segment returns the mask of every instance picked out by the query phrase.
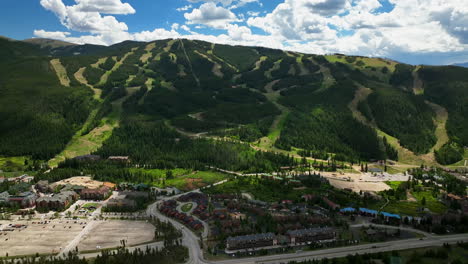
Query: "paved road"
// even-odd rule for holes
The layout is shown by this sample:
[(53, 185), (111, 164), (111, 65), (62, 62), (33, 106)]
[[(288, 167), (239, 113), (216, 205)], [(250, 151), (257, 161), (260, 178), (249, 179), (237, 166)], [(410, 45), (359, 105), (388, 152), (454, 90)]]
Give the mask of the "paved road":
[(406, 231), (423, 235), (427, 237), (434, 237), (435, 235), (424, 231), (407, 227), (400, 226), (396, 226), (382, 225), (370, 223), (364, 223), (360, 224), (350, 225), (350, 227), (358, 228), (361, 227), (369, 227), (371, 226), (379, 228), (390, 229), (398, 229)]
[(422, 240), (416, 239), (410, 239), (379, 243), (346, 247), (321, 250), (291, 254), (254, 258), (235, 261), (236, 260), (231, 261), (219, 262), (225, 264), (256, 263), (268, 264), (285, 263), (292, 261), (318, 260), (326, 258), (332, 258), (345, 257), (351, 254), (359, 254), (372, 253), (387, 252), (395, 250), (401, 250), (412, 249), (436, 246), (441, 246), (445, 243), (454, 244), (460, 241), (468, 242), (468, 234), (463, 234), (459, 235), (456, 235), (433, 237)]
[(62, 249), (58, 256), (62, 257), (66, 257), (69, 252), (75, 250), (78, 245), (83, 238), (84, 237), (89, 234), (96, 224), (98, 222), (94, 220), (91, 220), (72, 241), (70, 241), (66, 247)]
[[(189, 259), (186, 264), (204, 263), (203, 256), (201, 251), (199, 237), (180, 223), (174, 220), (163, 215), (158, 211), (157, 206), (162, 202), (160, 201), (149, 206), (147, 210), (147, 214), (156, 217), (162, 221), (169, 222), (176, 228), (182, 231), (183, 237), (182, 244), (188, 248), (189, 252)], [(172, 199), (173, 197), (167, 198)]]
[(58, 256), (61, 256), (66, 257), (69, 252), (75, 250), (78, 245), (82, 239), (92, 231), (97, 223), (96, 219), (101, 213), (103, 206), (107, 205), (108, 201), (113, 198), (114, 198), (119, 195), (118, 194), (117, 192), (113, 192), (111, 196), (100, 204), (98, 208), (92, 213), (90, 217), (91, 221), (90, 220), (82, 231), (71, 241), (69, 243), (66, 247), (62, 249)]

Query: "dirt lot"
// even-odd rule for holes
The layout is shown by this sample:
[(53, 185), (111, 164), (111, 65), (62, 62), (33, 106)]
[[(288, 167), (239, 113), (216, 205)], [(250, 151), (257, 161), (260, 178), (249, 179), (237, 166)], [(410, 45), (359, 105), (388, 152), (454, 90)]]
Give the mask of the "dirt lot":
[(74, 177), (60, 181), (55, 183), (57, 185), (65, 185), (69, 184), (74, 185), (83, 186), (90, 189), (96, 189), (102, 186), (105, 183), (98, 181), (92, 180), (92, 178), (88, 176), (83, 176), (85, 177)]
[(377, 192), (392, 189), (384, 182), (389, 181), (406, 181), (409, 179), (409, 175), (399, 174), (395, 174), (381, 173), (377, 174), (367, 173), (353, 173), (321, 172), (322, 176), (326, 177), (334, 187), (341, 189), (350, 189), (356, 192), (365, 191), (373, 192)]
[(47, 224), (39, 224), (36, 220), (36, 224), (32, 224), (33, 221), (28, 222), (24, 221), (17, 221), (13, 222), (5, 221), (0, 221), (0, 223), (3, 231), (8, 224), (23, 224), (28, 226), (26, 228), (16, 229), (13, 231), (4, 231), (0, 232), (0, 256), (5, 256), (7, 252), (9, 256), (24, 255), (29, 255), (37, 253), (43, 254), (52, 253), (58, 253), (61, 247), (63, 247), (76, 236), (77, 236), (84, 227), (78, 221), (76, 225), (73, 220), (68, 222), (66, 221), (59, 221), (57, 220)]
[(99, 222), (90, 233), (90, 235), (84, 237), (78, 246), (79, 250), (82, 251), (96, 250), (97, 245), (103, 248), (112, 248), (120, 246), (120, 240), (126, 240), (126, 245), (135, 245), (151, 241), (154, 239), (154, 233), (155, 229), (152, 224), (140, 221), (108, 221), (104, 222)]
[[(26, 228), (15, 229), (14, 231), (0, 231), (0, 257), (6, 256), (6, 252), (11, 256), (25, 255), (58, 253), (70, 243), (74, 238), (78, 236), (87, 222), (86, 220), (69, 221), (63, 220), (54, 220), (47, 224), (38, 224), (38, 221), (0, 221), (0, 229), (7, 229), (9, 224), (23, 224), (27, 226)], [(122, 239), (127, 240), (127, 245), (139, 244), (153, 240), (154, 236), (154, 226), (146, 222), (128, 221), (114, 221), (108, 221), (98, 222), (90, 232), (91, 235), (85, 236), (78, 246), (79, 250), (96, 250), (97, 245), (103, 249), (119, 246)]]
[(330, 184), (335, 187), (341, 189), (350, 189), (355, 192), (361, 192), (359, 191), (368, 192), (378, 192), (386, 190), (391, 189), (388, 185), (383, 182), (370, 182), (348, 181), (333, 179), (329, 178)]

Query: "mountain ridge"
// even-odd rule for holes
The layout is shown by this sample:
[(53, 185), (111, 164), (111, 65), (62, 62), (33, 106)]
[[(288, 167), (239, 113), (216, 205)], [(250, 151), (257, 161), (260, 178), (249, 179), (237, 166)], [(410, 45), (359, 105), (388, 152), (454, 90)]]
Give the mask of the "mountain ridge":
[[(49, 61), (42, 52), (49, 53), (64, 69), (62, 73), (55, 72), (54, 68), (44, 69), (58, 76), (67, 75), (71, 88), (83, 94), (77, 98), (69, 98), (80, 111), (72, 111), (63, 105), (62, 120), (67, 127), (66, 137), (50, 152), (33, 151), (24, 146), (22, 151), (3, 146), (0, 155), (35, 155), (41, 159), (49, 159), (61, 152), (64, 159), (78, 154), (101, 153), (138, 156), (147, 162), (152, 158), (140, 156), (140, 151), (126, 144), (128, 131), (144, 125), (158, 130), (165, 124), (178, 130), (201, 135), (209, 140), (219, 137), (246, 143), (259, 150), (321, 158), (332, 157), (338, 160), (353, 162), (372, 159), (401, 159), (405, 162), (413, 162), (394, 150), (400, 146), (383, 138), (378, 130), (397, 138), (401, 145), (420, 155), (427, 153), (436, 143), (436, 114), (423, 100), (430, 101), (446, 108), (449, 116), (446, 127), (450, 141), (435, 152), (437, 160), (449, 164), (461, 160), (460, 147), (468, 145), (464, 129), (467, 125), (463, 109), (453, 108), (457, 101), (467, 98), (464, 70), (446, 67), (412, 66), (385, 59), (337, 54), (323, 56), (255, 47), (220, 45), (197, 40), (172, 39), (147, 42), (126, 41), (109, 47), (92, 45), (73, 45), (35, 50), (38, 44), (29, 44), (30, 52), (38, 54), (35, 60)], [(373, 91), (369, 96), (356, 103), (353, 111), (360, 111), (365, 118), (375, 123), (376, 128), (356, 120), (348, 106), (353, 100), (360, 84)], [(71, 151), (67, 146), (72, 135), (79, 130), (76, 140), (86, 137), (87, 145), (103, 145), (98, 150), (91, 148)], [(2, 124), (9, 136), (14, 134), (12, 127), (25, 128), (11, 120)], [(94, 142), (87, 134), (97, 135), (105, 130), (106, 136)], [(0, 108), (5, 116), (19, 110), (11, 105), (9, 110)], [(54, 104), (61, 99), (47, 96), (47, 100)], [(419, 89), (413, 89), (417, 77), (421, 79)], [(153, 142), (153, 138), (140, 138), (138, 142)], [(102, 91), (97, 95), (98, 101), (93, 100), (93, 91)], [(440, 80), (446, 80), (448, 85), (440, 87)], [(45, 109), (47, 113), (58, 113), (55, 109)], [(3, 43), (6, 47), (14, 49), (14, 45)], [(16, 80), (10, 79), (5, 83), (15, 84)], [(455, 82), (462, 83), (463, 87), (456, 87)], [(36, 145), (43, 146), (44, 138)], [(35, 92), (47, 93), (37, 88)], [(10, 72), (3, 67), (4, 74)], [(57, 89), (61, 84), (56, 80)]]
[(52, 39), (40, 38), (33, 38), (29, 39), (21, 40), (24, 42), (36, 45), (38, 45), (42, 48), (48, 48), (52, 49), (57, 48), (71, 46), (78, 46), (78, 44), (57, 40)]
[(452, 64), (455, 66), (463, 67), (468, 68), (468, 62), (464, 62), (466, 63), (460, 63)]

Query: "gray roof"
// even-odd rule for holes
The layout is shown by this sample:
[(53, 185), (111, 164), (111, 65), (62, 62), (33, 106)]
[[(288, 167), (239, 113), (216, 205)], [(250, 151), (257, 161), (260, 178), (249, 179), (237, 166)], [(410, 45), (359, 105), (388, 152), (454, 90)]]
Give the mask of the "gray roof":
[(327, 227), (323, 228), (315, 228), (305, 229), (295, 230), (291, 230), (287, 232), (288, 235), (296, 237), (305, 236), (311, 236), (323, 233), (329, 233), (334, 231), (334, 229)]
[(64, 191), (60, 193), (53, 196), (49, 196), (41, 197), (36, 200), (36, 202), (40, 202), (44, 201), (49, 202), (64, 202), (68, 200), (72, 200), (72, 196), (76, 195), (76, 193), (72, 191)]
[(244, 236), (231, 237), (227, 238), (227, 242), (244, 242), (255, 241), (266, 240), (270, 240), (275, 238), (275, 235), (272, 233), (263, 233), (261, 234), (246, 235)]
[(10, 196), (10, 194), (6, 191), (1, 193), (0, 194), (0, 200), (5, 200), (9, 198)]
[(46, 180), (40, 180), (42, 181), (38, 181), (37, 184), (38, 185), (47, 185), (50, 183)]

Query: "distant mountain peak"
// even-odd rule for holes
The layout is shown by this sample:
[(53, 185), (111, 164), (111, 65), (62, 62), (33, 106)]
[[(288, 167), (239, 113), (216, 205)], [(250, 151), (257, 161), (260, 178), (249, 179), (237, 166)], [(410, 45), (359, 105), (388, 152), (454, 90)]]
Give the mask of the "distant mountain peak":
[(2, 39), (10, 41), (15, 41), (13, 39), (3, 36), (0, 35), (0, 39)]
[(468, 62), (464, 62), (466, 63), (458, 63), (452, 65), (457, 66), (468, 68)]
[(67, 42), (63, 41), (50, 39), (40, 38), (33, 38), (24, 40), (22, 41), (31, 44), (38, 45), (42, 48), (49, 48), (53, 49), (58, 48), (72, 46), (77, 46), (77, 44)]

